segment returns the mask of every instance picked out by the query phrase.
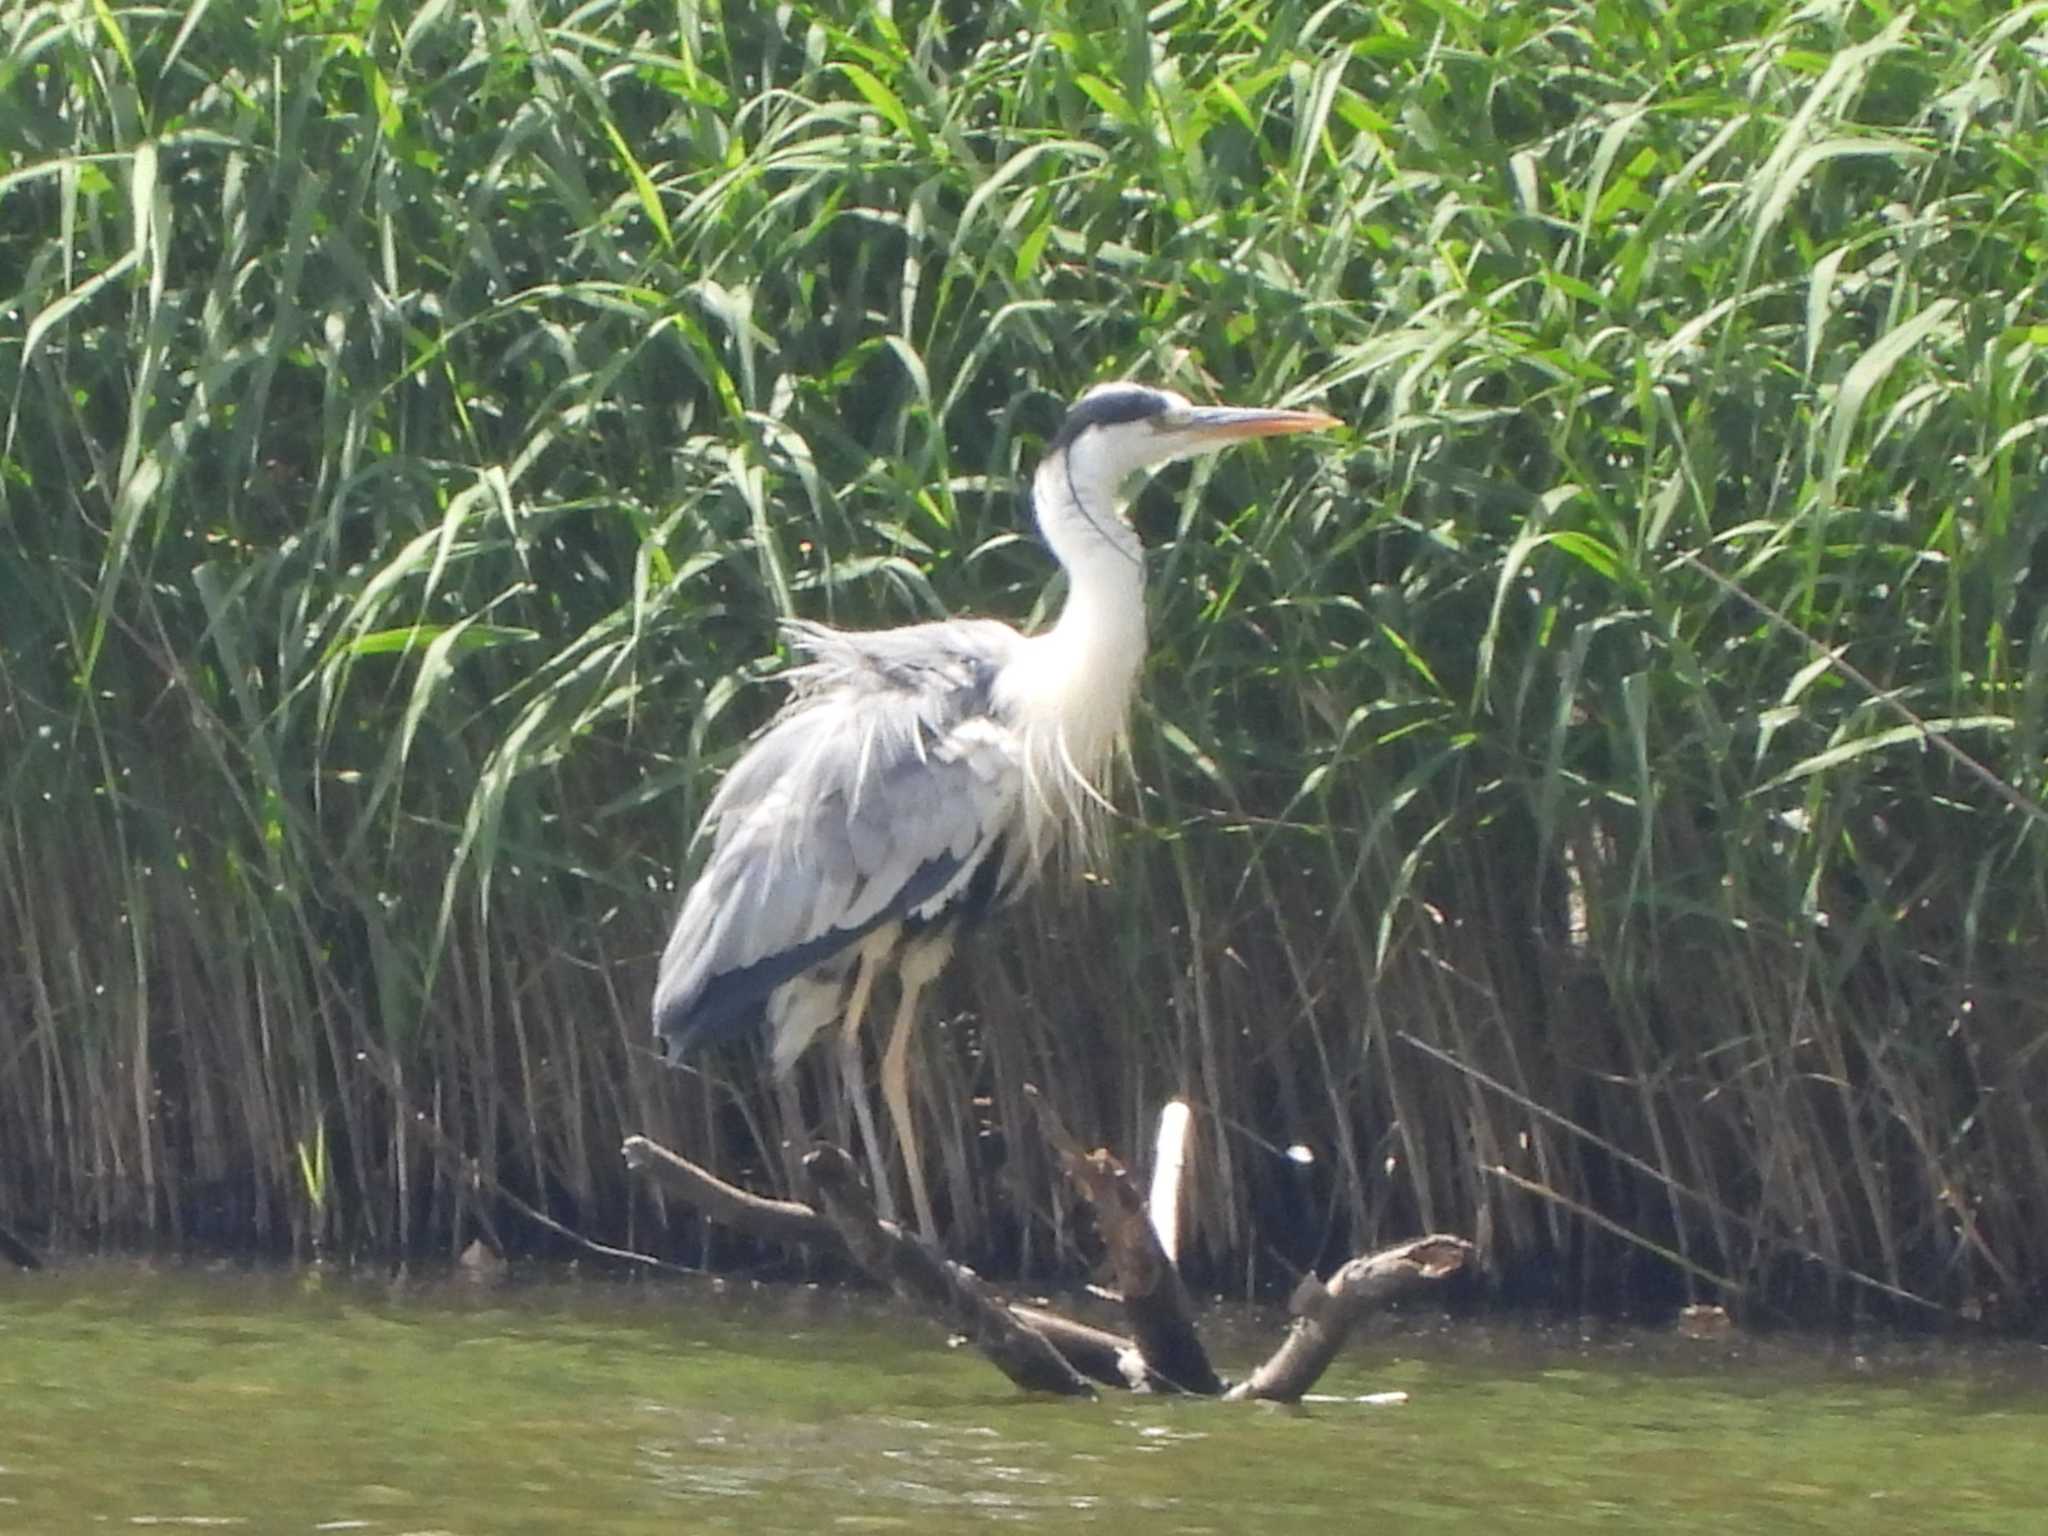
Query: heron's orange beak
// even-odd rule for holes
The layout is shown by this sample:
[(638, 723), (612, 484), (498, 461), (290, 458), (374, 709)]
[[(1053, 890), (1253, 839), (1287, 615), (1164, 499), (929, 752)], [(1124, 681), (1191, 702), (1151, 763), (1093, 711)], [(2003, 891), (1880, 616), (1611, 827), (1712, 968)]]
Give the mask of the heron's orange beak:
[(1205, 447), (1255, 438), (1322, 430), (1341, 425), (1339, 419), (1324, 412), (1279, 409), (1219, 407), (1192, 407), (1177, 420), (1164, 423), (1164, 431)]

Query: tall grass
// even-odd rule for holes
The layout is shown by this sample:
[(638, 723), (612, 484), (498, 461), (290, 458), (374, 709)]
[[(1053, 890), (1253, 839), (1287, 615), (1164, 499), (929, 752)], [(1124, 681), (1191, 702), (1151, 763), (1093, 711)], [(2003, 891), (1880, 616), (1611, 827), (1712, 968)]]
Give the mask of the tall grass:
[(22, 4), (0, 19), (0, 929), (0, 1219), (65, 1244), (169, 1241), (366, 1252), (542, 1238), (513, 1205), (696, 1263), (741, 1255), (625, 1183), (614, 1149), (634, 1129), (742, 1177), (785, 1181), (778, 1145), (837, 1102), (820, 1080), (777, 1095), (747, 1058), (671, 1075), (644, 1049), (651, 970), (707, 788), (775, 701), (774, 616), (885, 624), (967, 609), (1029, 621), (1051, 601), (1018, 492), (1066, 397), (1123, 372), (1226, 400), (1327, 404), (1356, 425), (1340, 447), (1238, 455), (1146, 493), (1157, 636), (1119, 844), (1097, 877), (1000, 925), (953, 975), (924, 1045), (930, 1141), (957, 1251), (1040, 1272), (1073, 1256), (1019, 1089), (1036, 1080), (1084, 1135), (1136, 1149), (1161, 1098), (1187, 1091), (1203, 1111), (1194, 1261), (1218, 1284), (1261, 1287), (1330, 1252), (1435, 1226), (1474, 1234), (1509, 1292), (1646, 1304), (1698, 1293), (1813, 1317), (1879, 1307), (2023, 1319), (2048, 1297), (2042, 600), (2048, 6), (1864, 4), (1124, 5), (419, 7), (266, 0), (247, 8)]

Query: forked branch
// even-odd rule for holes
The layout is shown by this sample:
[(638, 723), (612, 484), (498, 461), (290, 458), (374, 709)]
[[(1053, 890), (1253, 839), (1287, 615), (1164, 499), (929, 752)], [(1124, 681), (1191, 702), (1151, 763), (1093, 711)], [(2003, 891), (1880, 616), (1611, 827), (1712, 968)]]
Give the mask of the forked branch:
[(1089, 1383), (1244, 1399), (1298, 1401), (1333, 1361), (1359, 1316), (1400, 1292), (1442, 1279), (1468, 1262), (1472, 1245), (1454, 1236), (1430, 1236), (1350, 1261), (1326, 1282), (1309, 1277), (1295, 1295), (1290, 1331), (1271, 1357), (1245, 1380), (1233, 1386), (1216, 1373), (1199, 1338), (1189, 1297), (1137, 1189), (1123, 1165), (1105, 1151), (1085, 1152), (1035, 1091), (1031, 1098), (1066, 1173), (1097, 1215), (1131, 1331), (1129, 1337), (1005, 1299), (971, 1270), (941, 1255), (877, 1213), (845, 1152), (821, 1145), (802, 1159), (820, 1206), (759, 1196), (730, 1184), (643, 1137), (629, 1137), (622, 1150), (629, 1166), (723, 1225), (783, 1246), (815, 1248), (844, 1255), (869, 1275), (965, 1336), (1014, 1383), (1025, 1390), (1077, 1395), (1091, 1393)]
[(1108, 1252), (1110, 1269), (1146, 1375), (1144, 1384), (1153, 1390), (1220, 1395), (1226, 1385), (1213, 1369), (1194, 1323), (1192, 1306), (1174, 1263), (1166, 1255), (1144, 1199), (1122, 1163), (1106, 1150), (1084, 1152), (1043, 1095), (1028, 1084), (1024, 1090), (1067, 1177), (1091, 1208)]
[(1295, 1402), (1308, 1392), (1339, 1353), (1353, 1325), (1363, 1313), (1402, 1292), (1449, 1277), (1472, 1258), (1472, 1244), (1455, 1236), (1431, 1235), (1376, 1254), (1351, 1259), (1325, 1282), (1306, 1276), (1291, 1300), (1292, 1324), (1280, 1347), (1250, 1377), (1225, 1391), (1226, 1398)]

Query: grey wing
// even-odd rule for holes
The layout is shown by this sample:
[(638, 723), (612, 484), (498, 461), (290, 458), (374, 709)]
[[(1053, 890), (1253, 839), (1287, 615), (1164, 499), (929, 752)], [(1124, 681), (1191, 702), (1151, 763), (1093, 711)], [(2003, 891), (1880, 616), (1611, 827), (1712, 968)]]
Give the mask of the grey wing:
[(835, 961), (862, 938), (892, 921), (934, 917), (963, 896), (986, 859), (1000, 858), (1021, 798), (1022, 774), (1016, 737), (988, 711), (984, 659), (940, 656), (932, 665), (884, 677), (839, 672), (813, 687), (756, 742), (729, 773), (706, 818), (716, 833), (711, 854), (689, 893), (661, 961), (654, 1006), (656, 1032), (674, 1057), (761, 1019), (777, 989), (815, 972), (836, 976)]

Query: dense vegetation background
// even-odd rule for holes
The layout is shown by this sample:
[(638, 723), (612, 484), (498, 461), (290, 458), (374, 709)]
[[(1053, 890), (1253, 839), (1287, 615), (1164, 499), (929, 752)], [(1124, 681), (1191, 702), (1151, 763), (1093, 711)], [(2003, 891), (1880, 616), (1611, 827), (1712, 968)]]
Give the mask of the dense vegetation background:
[(882, 624), (966, 609), (1028, 622), (1057, 600), (1018, 497), (1064, 399), (1123, 373), (1226, 401), (1324, 404), (1354, 425), (1335, 442), (1239, 453), (1146, 493), (1157, 640), (1115, 850), (1094, 879), (1014, 915), (953, 973), (923, 1053), (951, 1247), (1000, 1268), (1056, 1268), (1074, 1249), (1019, 1091), (1036, 1080), (1087, 1138), (1137, 1150), (1166, 1094), (1201, 1106), (1195, 1263), (1214, 1284), (1264, 1286), (1330, 1253), (1437, 1227), (1475, 1235), (1510, 1293), (1658, 1303), (1694, 1295), (1796, 1313), (2027, 1316), (2048, 1301), (2048, 865), (2043, 862), (2043, 438), (2048, 425), (2048, 6), (1962, 3), (1167, 3), (415, 5), (294, 0), (147, 6), (11, 5), (0, 27), (0, 1219), (59, 1245), (164, 1241), (368, 1253), (549, 1240), (504, 1194), (590, 1235), (697, 1263), (746, 1257), (628, 1184), (615, 1149), (635, 1129), (741, 1178), (785, 1181), (775, 1144), (838, 1101), (817, 1075), (778, 1096), (743, 1055), (672, 1075), (645, 1049), (652, 968), (706, 790), (776, 700), (775, 615)]

